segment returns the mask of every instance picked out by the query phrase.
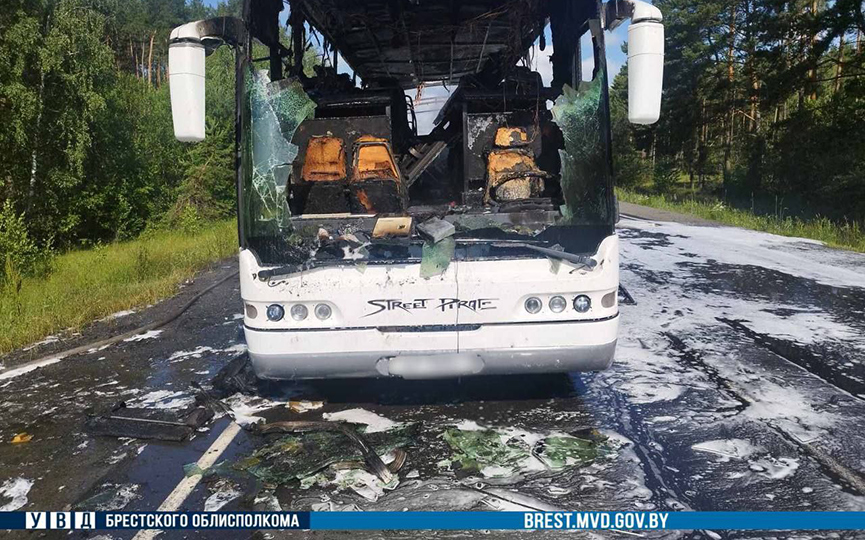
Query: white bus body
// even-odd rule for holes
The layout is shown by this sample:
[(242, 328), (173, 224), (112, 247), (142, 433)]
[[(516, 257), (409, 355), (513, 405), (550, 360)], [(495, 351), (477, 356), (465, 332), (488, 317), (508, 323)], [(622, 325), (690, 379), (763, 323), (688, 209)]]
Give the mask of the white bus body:
[[(451, 262), (444, 274), (428, 279), (420, 278), (419, 264), (368, 266), (362, 271), (353, 266), (314, 269), (266, 282), (253, 278), (261, 269), (249, 250), (240, 253), (241, 294), (246, 306), (244, 322), (249, 354), (258, 376), (266, 378), (363, 377), (399, 376), (405, 378), (453, 377), (471, 375), (585, 371), (606, 369), (613, 359), (618, 327), (618, 238), (614, 235), (605, 238), (594, 257), (598, 263), (591, 271), (564, 261), (557, 263), (544, 258), (529, 259)], [(285, 318), (270, 322), (265, 315), (268, 306), (277, 303), (285, 306)], [(591, 298), (591, 308), (585, 313), (578, 313), (572, 304), (579, 294)], [(324, 303), (332, 309), (332, 316), (323, 322), (314, 315), (315, 306)], [(292, 305), (305, 304), (308, 316), (297, 322), (289, 315)], [(561, 295), (568, 304), (561, 313), (550, 310), (550, 298)], [(524, 305), (529, 298), (539, 298), (543, 306), (538, 313), (529, 313)]]

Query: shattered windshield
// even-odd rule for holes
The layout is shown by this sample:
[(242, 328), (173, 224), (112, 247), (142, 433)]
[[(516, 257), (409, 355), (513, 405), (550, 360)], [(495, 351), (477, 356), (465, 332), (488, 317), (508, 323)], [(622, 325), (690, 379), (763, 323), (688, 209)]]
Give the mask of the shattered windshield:
[(563, 134), (564, 146), (559, 152), (561, 160), (561, 186), (564, 202), (562, 209), (563, 218), (568, 224), (593, 223), (603, 223), (610, 220), (611, 183), (609, 176), (609, 160), (604, 123), (609, 118), (605, 110), (604, 90), (607, 84), (601, 70), (592, 82), (582, 83), (577, 91), (566, 85), (561, 96), (556, 99), (552, 114)]
[(261, 242), (271, 245), (269, 249), (275, 249), (292, 234), (289, 209), (286, 203), (286, 194), (293, 163), (298, 153), (297, 146), (291, 143), (294, 132), (303, 121), (313, 115), (315, 104), (306, 93), (298, 80), (290, 79), (271, 82), (266, 71), (256, 71), (248, 63), (244, 70), (244, 100), (242, 112), (242, 172), (243, 176), (240, 212), (246, 241), (253, 244)]
[[(612, 233), (614, 217), (609, 147), (609, 119), (605, 64), (595, 70), (592, 80), (579, 83), (576, 88), (565, 85), (551, 106), (506, 78), (498, 85), (510, 98), (482, 92), (467, 83), (460, 83), (440, 114), (439, 125), (421, 136), (401, 117), (413, 118), (413, 107), (403, 90), (349, 88), (339, 95), (316, 79), (271, 81), (266, 70), (257, 70), (247, 61), (243, 76), (240, 213), (244, 246), (253, 250), (263, 264), (304, 267), (365, 262), (424, 262), (422, 271), (435, 274), (453, 258), (555, 257), (557, 253), (592, 254), (602, 239)], [(445, 224), (429, 234), (431, 220)], [(551, 91), (541, 85), (532, 92)]]

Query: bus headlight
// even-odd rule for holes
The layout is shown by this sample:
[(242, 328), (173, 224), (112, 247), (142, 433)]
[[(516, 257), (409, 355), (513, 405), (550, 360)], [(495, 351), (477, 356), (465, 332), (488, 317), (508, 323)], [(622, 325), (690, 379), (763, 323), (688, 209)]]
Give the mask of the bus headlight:
[(315, 307), (314, 312), (316, 316), (319, 320), (325, 320), (330, 318), (332, 314), (332, 310), (330, 306), (326, 304), (317, 304)]
[(279, 321), (283, 319), (285, 313), (284, 309), (281, 305), (273, 304), (268, 306), (266, 312), (267, 318), (272, 321)]
[(591, 307), (591, 300), (588, 296), (584, 295), (578, 295), (574, 300), (574, 309), (580, 313), (586, 313)]
[(295, 304), (290, 311), (291, 317), (296, 321), (301, 321), (307, 318), (308, 314), (308, 309), (305, 305), (301, 304)]
[(564, 311), (567, 306), (567, 302), (564, 297), (560, 296), (555, 296), (550, 299), (549, 304), (550, 309), (555, 313), (560, 313)]
[(529, 297), (525, 302), (524, 306), (527, 312), (531, 314), (535, 314), (541, 311), (543, 305), (540, 299), (533, 297)]

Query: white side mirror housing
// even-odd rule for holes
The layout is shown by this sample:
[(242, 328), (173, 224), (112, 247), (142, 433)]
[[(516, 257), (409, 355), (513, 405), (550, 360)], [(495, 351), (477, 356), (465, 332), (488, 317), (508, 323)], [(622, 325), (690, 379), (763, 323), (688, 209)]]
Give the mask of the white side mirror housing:
[(196, 142), (203, 141), (205, 137), (205, 46), (199, 42), (190, 40), (171, 43), (169, 47), (169, 64), (168, 69), (172, 114), (175, 137), (181, 142)]
[(635, 16), (628, 30), (628, 115), (630, 123), (647, 125), (655, 123), (659, 119), (663, 84), (664, 38), (664, 26), (659, 20), (640, 20)]

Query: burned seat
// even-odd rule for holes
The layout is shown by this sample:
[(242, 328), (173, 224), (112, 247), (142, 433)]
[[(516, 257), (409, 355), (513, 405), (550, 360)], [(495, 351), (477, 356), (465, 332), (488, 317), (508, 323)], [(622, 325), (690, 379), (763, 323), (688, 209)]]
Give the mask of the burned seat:
[(521, 200), (540, 196), (544, 189), (544, 179), (549, 175), (537, 166), (531, 144), (526, 129), (519, 127), (501, 127), (496, 130), (493, 149), (489, 153), (487, 160), (487, 185), (484, 197), (485, 203)]
[(353, 151), (352, 175), (349, 183), (350, 205), (352, 213), (379, 214), (404, 212), (407, 205), (407, 196), (400, 172), (396, 165), (390, 145), (386, 139), (364, 134), (356, 140)]
[(323, 214), (346, 213), (350, 211), (347, 195), (347, 182), (346, 154), (342, 138), (330, 136), (314, 136), (309, 139), (305, 151), (305, 158), (299, 180), (292, 185), (292, 197), (305, 214)]

